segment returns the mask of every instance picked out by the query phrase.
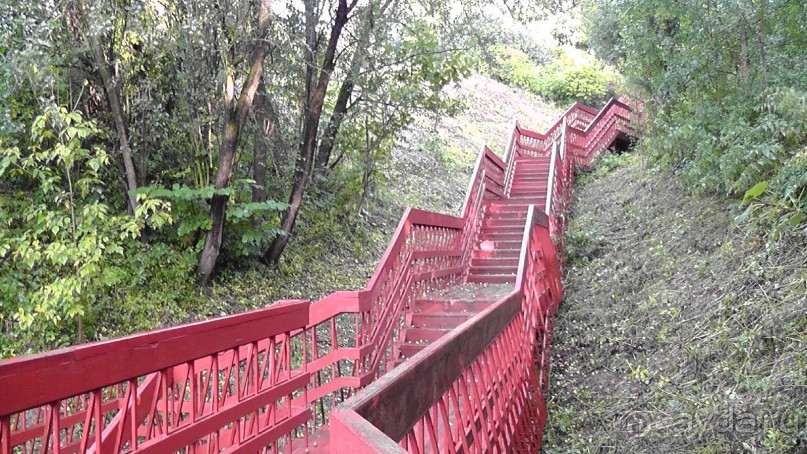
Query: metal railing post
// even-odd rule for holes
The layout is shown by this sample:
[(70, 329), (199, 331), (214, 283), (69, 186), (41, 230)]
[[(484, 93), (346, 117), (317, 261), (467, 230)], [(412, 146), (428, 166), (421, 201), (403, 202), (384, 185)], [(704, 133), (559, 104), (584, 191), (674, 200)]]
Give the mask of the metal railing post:
[(566, 139), (567, 129), (567, 119), (565, 116), (563, 119), (561, 137), (561, 145), (560, 143), (561, 151), (560, 149), (561, 155), (561, 160), (565, 160), (566, 147), (566, 143), (567, 137)]
[(546, 201), (545, 206), (545, 212), (550, 218), (550, 224), (551, 222), (551, 204), (553, 196), (553, 192), (555, 175), (556, 170), (555, 167), (556, 156), (557, 156), (559, 146), (557, 141), (553, 142), (552, 151), (550, 155), (550, 166), (547, 185)]

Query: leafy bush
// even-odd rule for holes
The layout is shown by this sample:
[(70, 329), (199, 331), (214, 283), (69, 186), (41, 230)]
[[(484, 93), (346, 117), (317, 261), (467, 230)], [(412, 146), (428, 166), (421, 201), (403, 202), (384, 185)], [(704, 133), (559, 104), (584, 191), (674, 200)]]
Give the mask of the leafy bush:
[(186, 277), (192, 271), (195, 258), (159, 245), (151, 247), (138, 240), (146, 228), (155, 229), (171, 222), (169, 206), (154, 200), (141, 202), (135, 215), (116, 214), (105, 197), (101, 176), (110, 161), (101, 147), (87, 145), (98, 131), (94, 122), (84, 120), (78, 112), (69, 112), (64, 108), (50, 107), (33, 121), (28, 148), (0, 147), (0, 177), (13, 184), (14, 189), (0, 194), (0, 357), (66, 345), (73, 342), (154, 327), (158, 322), (179, 313), (180, 301), (190, 301), (193, 287)]
[(615, 72), (607, 69), (589, 57), (581, 56), (574, 59), (562, 50), (558, 50), (556, 58), (549, 64), (542, 66), (536, 66), (525, 52), (503, 45), (493, 46), (492, 53), (495, 57), (489, 71), (496, 77), (506, 83), (524, 88), (562, 105), (578, 102), (594, 106), (604, 103), (609, 91), (618, 80)]
[(683, 176), (693, 192), (716, 192), (740, 198), (745, 194), (746, 210), (737, 220), (764, 227), (773, 239), (786, 230), (807, 232), (804, 226), (807, 215), (807, 92), (807, 38), (803, 18), (807, 16), (807, 3), (787, 1), (767, 2), (739, 1), (731, 8), (714, 8), (694, 3), (645, 0), (640, 2), (594, 2), (591, 17), (591, 42), (596, 52), (618, 65), (638, 97), (646, 99), (647, 128), (640, 145), (651, 157), (657, 167), (671, 170)]
[(596, 160), (591, 169), (587, 170), (575, 170), (580, 173), (575, 177), (575, 185), (579, 186), (583, 186), (598, 178), (608, 174), (614, 170), (627, 164), (633, 155), (625, 153), (620, 154), (606, 153)]
[(724, 193), (736, 196), (744, 195), (745, 211), (736, 219), (740, 222), (749, 221), (752, 226), (766, 226), (768, 233), (777, 238), (782, 231), (801, 228), (807, 214), (807, 94), (793, 89), (783, 89), (760, 95), (738, 95), (730, 101), (730, 112), (713, 105), (693, 105), (689, 108), (680, 105), (672, 115), (660, 115), (650, 123), (650, 131), (643, 139), (642, 148), (647, 151), (656, 165), (677, 171), (686, 178), (694, 191)]
[(518, 86), (537, 93), (540, 82), (538, 68), (529, 58), (525, 52), (502, 45), (497, 45), (492, 48), (492, 53), (494, 57), (493, 63), (490, 68), (491, 73), (497, 78), (506, 83)]
[(576, 101), (592, 106), (597, 106), (604, 103), (608, 95), (609, 86), (614, 84), (616, 80), (615, 74), (597, 66), (591, 61), (576, 63), (567, 57), (563, 56), (550, 64), (542, 68), (538, 75), (539, 83), (537, 87), (537, 92), (546, 97), (560, 104), (569, 104)]
[(14, 147), (0, 149), (0, 176), (16, 182), (18, 190), (2, 195), (0, 241), (0, 320), (12, 341), (4, 339), (3, 350), (13, 349), (27, 338), (50, 345), (63, 343), (62, 335), (74, 322), (81, 338), (84, 318), (95, 295), (104, 286), (102, 276), (107, 260), (124, 254), (124, 246), (139, 235), (140, 227), (131, 217), (110, 214), (110, 206), (103, 200), (100, 173), (109, 161), (104, 149), (84, 145), (97, 130), (94, 123), (84, 121), (79, 113), (53, 107), (32, 121), (30, 149), (24, 150)]

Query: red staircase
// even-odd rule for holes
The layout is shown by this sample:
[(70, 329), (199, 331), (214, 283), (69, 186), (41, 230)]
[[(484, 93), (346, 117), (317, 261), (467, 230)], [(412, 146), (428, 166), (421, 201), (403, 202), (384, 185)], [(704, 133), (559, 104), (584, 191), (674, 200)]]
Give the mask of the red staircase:
[(614, 99), (598, 112), (576, 103), (544, 135), (514, 125), (503, 159), (483, 146), (459, 217), (408, 208), (366, 289), (334, 293), (316, 302), (300, 301), (277, 302), (268, 308), (202, 322), (0, 361), (0, 454), (39, 452), (335, 452), (538, 452), (545, 423), (554, 312), (561, 300), (562, 237), (572, 193), (575, 165), (587, 165), (618, 137), (634, 136), (630, 107)]

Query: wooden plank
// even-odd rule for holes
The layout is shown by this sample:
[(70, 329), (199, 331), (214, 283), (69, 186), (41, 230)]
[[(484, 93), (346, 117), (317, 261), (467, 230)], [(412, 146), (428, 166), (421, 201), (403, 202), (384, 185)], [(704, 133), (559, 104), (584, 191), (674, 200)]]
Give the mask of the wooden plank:
[(449, 228), (460, 230), (464, 227), (464, 219), (460, 217), (424, 210), (412, 208), (409, 213), (409, 220), (414, 225), (420, 225), (436, 227)]
[(416, 282), (424, 280), (430, 280), (451, 275), (460, 274), (464, 271), (464, 267), (461, 266), (459, 267), (450, 268), (438, 270), (426, 271), (414, 274), (412, 278), (412, 282)]
[(412, 253), (412, 259), (416, 260), (433, 258), (442, 257), (458, 257), (462, 256), (463, 252), (462, 250), (431, 250), (429, 251), (417, 251)]
[(348, 291), (338, 291), (332, 293), (310, 305), (309, 312), (309, 325), (314, 326), (343, 313), (359, 313), (364, 312), (370, 309), (368, 298), (364, 298), (366, 292)]

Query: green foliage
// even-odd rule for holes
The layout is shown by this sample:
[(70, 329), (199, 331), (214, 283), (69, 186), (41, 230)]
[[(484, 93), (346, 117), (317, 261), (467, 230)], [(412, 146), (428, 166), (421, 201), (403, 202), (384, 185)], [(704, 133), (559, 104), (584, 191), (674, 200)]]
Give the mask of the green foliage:
[[(428, 13), (403, 2), (358, 4), (345, 27), (331, 81), (327, 89), (318, 139), (322, 137), (342, 85), (350, 78), (353, 87), (327, 170), (317, 169), (303, 199), (302, 232), (281, 232), (280, 221), (295, 174), (307, 90), (306, 42), (312, 25), (316, 36), (328, 37), (334, 16), (323, 13), (308, 25), (298, 3), (273, 13), (269, 32), (271, 43), (262, 77), (262, 113), (251, 110), (246, 118), (225, 190), (215, 190), (224, 107), (222, 91), (231, 75), (234, 92), (243, 87), (255, 36), (256, 2), (237, 1), (224, 6), (200, 2), (159, 4), (126, 0), (65, 1), (56, 8), (44, 3), (10, 0), (0, 5), (0, 280), (0, 357), (38, 350), (229, 311), (226, 302), (213, 303), (193, 289), (194, 263), (211, 225), (210, 200), (217, 195), (227, 196), (218, 286), (252, 266), (243, 262), (261, 253), (277, 235), (299, 235), (305, 241), (284, 265), (298, 272), (270, 275), (293, 281), (325, 251), (314, 245), (326, 237), (347, 238), (343, 231), (361, 223), (387, 180), (390, 152), (400, 133), (417, 117), (450, 114), (459, 108), (444, 89), (469, 74), (473, 61), (460, 31), (467, 17), (448, 14), (443, 1), (429, 2)], [(133, 173), (139, 207), (128, 213), (128, 175)], [(266, 181), (258, 188), (255, 164), (266, 165)], [(255, 145), (263, 145), (266, 162), (254, 163)], [(315, 7), (319, 12), (333, 11), (337, 3), (330, 1)], [(322, 61), (326, 44), (316, 47), (313, 61)], [(103, 78), (100, 69), (114, 69), (112, 84)], [(132, 164), (125, 172), (124, 151), (129, 148)], [(350, 247), (359, 250), (365, 243), (349, 238)]]
[(592, 59), (586, 58), (575, 61), (566, 54), (562, 54), (549, 65), (542, 68), (538, 75), (539, 83), (536, 88), (538, 93), (562, 105), (566, 105), (575, 102), (579, 102), (592, 106), (599, 106), (607, 100), (609, 91), (617, 82), (617, 76), (615, 72), (604, 67)]
[(625, 153), (621, 154), (607, 153), (599, 157), (588, 171), (583, 171), (575, 177), (575, 184), (578, 186), (584, 186), (601, 177), (610, 173), (614, 170), (625, 165), (631, 160), (633, 155)]
[(807, 50), (807, 36), (801, 19), (807, 15), (807, 3), (780, 0), (762, 2), (740, 1), (730, 9), (711, 4), (681, 3), (659, 1), (621, 0), (617, 2), (594, 2), (590, 40), (598, 54), (619, 65), (634, 90), (646, 100), (648, 124), (640, 145), (651, 158), (651, 164), (683, 174), (693, 191), (724, 193), (739, 197), (749, 191), (743, 203), (747, 210), (737, 219), (764, 228), (775, 238), (783, 231), (804, 230), (804, 219), (807, 208), (807, 165), (804, 160), (807, 147)]
[[(126, 244), (138, 236), (141, 228), (135, 218), (113, 213), (103, 199), (100, 173), (108, 163), (107, 154), (99, 147), (84, 146), (97, 131), (95, 123), (84, 121), (78, 112), (69, 112), (64, 108), (50, 108), (34, 120), (31, 130), (31, 148), (25, 151), (15, 147), (0, 149), (0, 176), (17, 183), (18, 190), (2, 194), (2, 228), (0, 235), (0, 323), (15, 329), (5, 330), (12, 338), (12, 342), (3, 342), (4, 349), (14, 349), (27, 339), (48, 344), (64, 342), (62, 336), (71, 324), (81, 321), (91, 310), (91, 304), (105, 286), (101, 278), (110, 259), (123, 255)], [(146, 209), (137, 215), (144, 222), (153, 221)]]
[(535, 65), (525, 53), (507, 46), (499, 45), (492, 48), (493, 60), (489, 70), (494, 76), (509, 84), (519, 86), (562, 105), (579, 102), (589, 105), (600, 105), (606, 100), (608, 91), (617, 81), (617, 75), (589, 57), (581, 56), (574, 58), (562, 50), (557, 51), (557, 57), (549, 64), (542, 66)]
[(570, 264), (586, 264), (596, 258), (606, 243), (604, 236), (595, 230), (585, 229), (573, 223), (567, 231), (564, 238), (564, 246), (567, 259)]
[(228, 203), (225, 213), (227, 223), (225, 228), (233, 232), (233, 236), (228, 238), (228, 251), (230, 259), (259, 254), (262, 248), (281, 232), (275, 227), (276, 223), (263, 221), (287, 208), (288, 204), (273, 200), (262, 202), (251, 202), (245, 196), (246, 192), (242, 186), (250, 187), (255, 182), (250, 180), (236, 181), (230, 187), (217, 190), (212, 186), (207, 186), (197, 189), (175, 183), (171, 189), (155, 186), (142, 187), (138, 189), (138, 198), (142, 207), (156, 205), (155, 212), (151, 217), (162, 216), (167, 224), (174, 224), (175, 229), (163, 231), (166, 239), (181, 247), (197, 251), (202, 246), (203, 233), (210, 229), (211, 221), (207, 206), (209, 200), (215, 195), (229, 195)]

